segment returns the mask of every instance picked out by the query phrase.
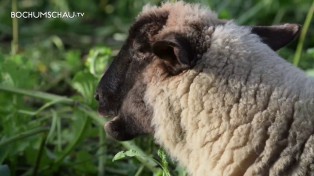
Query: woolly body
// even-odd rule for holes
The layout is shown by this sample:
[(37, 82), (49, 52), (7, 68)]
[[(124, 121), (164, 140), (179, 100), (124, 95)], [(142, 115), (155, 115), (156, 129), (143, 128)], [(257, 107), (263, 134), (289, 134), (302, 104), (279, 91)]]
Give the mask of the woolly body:
[[(196, 43), (201, 48), (207, 49), (193, 69), (188, 70), (172, 77), (167, 77), (156, 69), (157, 62), (148, 67), (145, 76), (147, 87), (145, 99), (154, 109), (152, 124), (155, 130), (154, 135), (157, 142), (168, 150), (171, 156), (187, 167), (190, 173), (195, 176), (213, 175), (217, 176), (222, 175), (236, 176), (237, 175), (314, 175), (314, 81), (309, 78), (301, 71), (286, 62), (267, 46), (259, 41), (261, 40), (247, 28), (237, 26), (232, 21), (213, 29), (209, 26), (217, 21), (216, 17), (211, 11), (195, 6), (188, 5), (180, 2), (175, 4), (166, 4), (159, 8), (146, 8), (142, 14), (156, 13), (156, 11), (169, 10), (168, 22), (159, 35), (163, 35), (169, 31), (179, 31), (185, 34), (190, 38), (194, 38), (196, 42), (205, 39), (202, 43)], [(206, 23), (203, 33), (195, 37), (193, 32), (189, 32), (191, 23)]]

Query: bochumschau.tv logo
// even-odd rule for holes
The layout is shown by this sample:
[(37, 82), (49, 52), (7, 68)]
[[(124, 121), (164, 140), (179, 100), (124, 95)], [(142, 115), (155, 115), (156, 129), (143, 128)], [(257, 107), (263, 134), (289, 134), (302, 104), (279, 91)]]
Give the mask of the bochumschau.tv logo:
[(84, 16), (84, 13), (82, 12), (58, 12), (54, 11), (42, 12), (32, 12), (26, 11), (22, 12), (18, 11), (16, 12), (11, 12), (11, 18), (80, 18)]

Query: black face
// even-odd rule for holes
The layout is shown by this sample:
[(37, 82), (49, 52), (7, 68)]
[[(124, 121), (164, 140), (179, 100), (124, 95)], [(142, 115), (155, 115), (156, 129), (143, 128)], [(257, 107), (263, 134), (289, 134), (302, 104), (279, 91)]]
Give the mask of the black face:
[(143, 18), (135, 23), (130, 30), (129, 37), (117, 56), (103, 76), (98, 86), (96, 94), (96, 98), (99, 102), (99, 113), (109, 118), (114, 118), (105, 125), (105, 130), (109, 135), (118, 140), (128, 140), (142, 134), (151, 133), (153, 130), (150, 124), (152, 114), (152, 110), (150, 106), (146, 104), (143, 98), (146, 89), (146, 85), (143, 80), (144, 71), (148, 64), (155, 58), (151, 51), (151, 46), (149, 40), (149, 34), (157, 33), (166, 22), (167, 14), (163, 16), (150, 16), (146, 18)]
[(147, 65), (149, 58), (140, 58), (143, 60), (140, 60), (133, 55), (129, 45), (125, 45), (106, 72), (102, 78), (99, 84), (96, 96), (99, 102), (99, 113), (113, 119), (106, 124), (105, 127), (107, 133), (114, 138), (118, 140), (128, 140), (138, 135), (148, 133), (152, 131), (150, 124), (151, 115), (152, 113), (149, 107), (144, 103), (143, 98), (146, 89), (146, 85), (142, 80), (142, 72)]

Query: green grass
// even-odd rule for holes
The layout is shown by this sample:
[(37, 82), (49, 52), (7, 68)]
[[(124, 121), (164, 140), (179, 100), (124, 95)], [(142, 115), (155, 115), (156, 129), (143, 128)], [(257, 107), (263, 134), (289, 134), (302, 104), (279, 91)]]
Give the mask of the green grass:
[[(145, 3), (160, 4), (161, 0), (117, 1), (110, 0), (91, 1), (79, 0), (75, 1), (63, 0), (41, 1), (31, 0), (27, 1), (4, 0), (0, 2), (0, 148), (0, 176), (57, 175), (128, 175), (132, 176), (161, 175), (186, 176), (187, 172), (175, 163), (155, 144), (150, 136), (143, 137), (127, 142), (117, 142), (106, 136), (103, 127), (106, 119), (99, 116), (97, 112), (97, 103), (93, 97), (98, 81), (118, 51), (127, 35), (127, 30)], [(235, 18), (237, 23), (245, 25), (269, 25), (283, 23), (294, 23), (303, 24), (302, 32), (299, 40), (279, 51), (279, 54), (314, 77), (314, 45), (313, 8), (314, 0), (281, 0), (277, 1), (263, 0), (203, 0), (199, 1), (191, 0), (187, 2), (199, 2), (203, 5), (217, 11), (219, 17), (226, 19)], [(85, 13), (84, 18), (71, 20), (59, 19), (11, 19), (9, 15), (11, 11), (76, 11)], [(117, 156), (120, 160), (112, 161)]]
[(302, 31), (300, 37), (295, 54), (293, 61), (294, 65), (297, 66), (298, 66), (299, 63), (301, 58), (303, 47), (305, 42), (305, 38), (310, 26), (314, 12), (314, 1), (313, 1), (311, 6), (307, 14), (307, 16), (304, 23)]

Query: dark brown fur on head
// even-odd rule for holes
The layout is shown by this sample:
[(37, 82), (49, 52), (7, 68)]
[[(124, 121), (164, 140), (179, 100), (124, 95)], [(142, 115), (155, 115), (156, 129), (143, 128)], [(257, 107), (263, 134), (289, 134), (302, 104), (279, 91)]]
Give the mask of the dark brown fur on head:
[(114, 118), (105, 125), (106, 132), (115, 139), (120, 140), (128, 140), (142, 134), (146, 134), (152, 132), (153, 130), (150, 124), (152, 114), (152, 110), (143, 100), (144, 93), (146, 86), (142, 80), (143, 75), (143, 71), (146, 67), (154, 58), (151, 51), (151, 36), (156, 34), (163, 26), (166, 22), (168, 14), (166, 13), (160, 15), (148, 15), (141, 18), (129, 29), (129, 37), (117, 56), (100, 81), (96, 94), (96, 98), (99, 102), (99, 111), (102, 115)]

